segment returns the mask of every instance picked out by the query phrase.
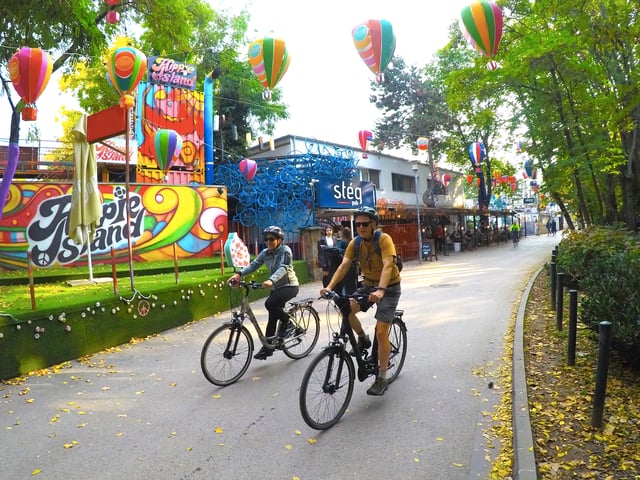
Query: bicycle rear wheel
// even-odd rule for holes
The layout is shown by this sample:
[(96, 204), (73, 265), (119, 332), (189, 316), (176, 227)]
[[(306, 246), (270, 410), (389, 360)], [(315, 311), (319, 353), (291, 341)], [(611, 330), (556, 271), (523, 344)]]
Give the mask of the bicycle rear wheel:
[(298, 359), (306, 357), (313, 349), (318, 341), (320, 330), (320, 320), (317, 312), (312, 306), (306, 305), (295, 307), (289, 311), (295, 328), (294, 332), (284, 339), (283, 351), (287, 357), (294, 359)]
[(220, 386), (227, 386), (237, 381), (245, 373), (249, 366), (254, 348), (253, 340), (248, 330), (242, 325), (225, 324), (214, 330), (204, 343), (201, 354), (201, 368), (206, 379), (213, 384)]
[(407, 349), (407, 336), (406, 327), (403, 321), (396, 317), (392, 323), (389, 332), (389, 336), (391, 347), (389, 365), (387, 372), (387, 378), (389, 383), (392, 383), (398, 376), (403, 367), (405, 361)]
[(299, 399), (300, 411), (305, 422), (312, 428), (319, 430), (325, 430), (336, 424), (344, 414), (350, 402), (354, 388), (355, 372), (353, 361), (346, 351), (338, 347), (329, 347), (313, 359), (306, 371), (301, 384)]

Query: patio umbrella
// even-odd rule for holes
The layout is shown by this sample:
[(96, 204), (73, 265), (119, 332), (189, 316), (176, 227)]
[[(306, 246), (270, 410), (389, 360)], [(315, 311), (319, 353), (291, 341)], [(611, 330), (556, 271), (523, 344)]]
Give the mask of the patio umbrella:
[(73, 129), (74, 139), (74, 156), (75, 168), (71, 201), (69, 232), (70, 238), (79, 245), (86, 245), (90, 280), (93, 281), (93, 276), (91, 258), (91, 243), (94, 238), (97, 225), (102, 215), (102, 204), (97, 179), (97, 166), (95, 150), (95, 146), (87, 142), (87, 117), (84, 113)]

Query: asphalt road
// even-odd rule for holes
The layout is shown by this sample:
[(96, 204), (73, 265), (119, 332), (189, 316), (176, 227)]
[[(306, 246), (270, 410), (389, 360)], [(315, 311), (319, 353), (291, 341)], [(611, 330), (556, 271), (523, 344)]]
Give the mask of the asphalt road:
[[(350, 406), (340, 423), (323, 433), (307, 427), (298, 409), (298, 387), (310, 359), (329, 340), (324, 318), (320, 341), (311, 356), (294, 362), (279, 352), (266, 361), (253, 360), (245, 376), (233, 386), (219, 388), (207, 382), (199, 369), (200, 348), (210, 332), (228, 317), (224, 314), (169, 331), (141, 342), (101, 353), (43, 376), (30, 376), (20, 385), (0, 385), (0, 477), (15, 480), (31, 478), (77, 480), (106, 479), (263, 479), (267, 480), (400, 479), (459, 480), (486, 478), (489, 466), (485, 457), (494, 453), (483, 435), (503, 388), (495, 374), (503, 356), (504, 341), (522, 291), (532, 273), (547, 260), (560, 237), (530, 236), (514, 247), (509, 243), (449, 255), (432, 262), (405, 262), (400, 303), (408, 329), (408, 355), (403, 371), (383, 397), (370, 397), (365, 392), (372, 379), (357, 384)], [(318, 297), (319, 283), (302, 286), (300, 297)], [(374, 323), (371, 311), (361, 318), (370, 334)], [(253, 305), (259, 319), (267, 318), (261, 302)], [(317, 300), (315, 305), (324, 312), (325, 301)]]

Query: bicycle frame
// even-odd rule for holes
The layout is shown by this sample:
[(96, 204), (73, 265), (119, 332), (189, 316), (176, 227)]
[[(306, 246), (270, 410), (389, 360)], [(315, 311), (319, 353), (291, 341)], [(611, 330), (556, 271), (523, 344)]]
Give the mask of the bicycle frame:
[(232, 308), (232, 323), (235, 325), (242, 325), (245, 319), (248, 318), (255, 330), (262, 345), (267, 348), (274, 350), (278, 346), (270, 342), (264, 334), (250, 305), (249, 296), (250, 288), (257, 289), (262, 288), (262, 284), (257, 282), (252, 281), (250, 282), (241, 282), (237, 287), (244, 289), (244, 294), (240, 307), (234, 310)]
[(357, 346), (357, 340), (354, 332), (349, 322), (349, 316), (351, 312), (350, 298), (354, 298), (357, 300), (365, 300), (369, 295), (361, 295), (341, 296), (332, 291), (331, 298), (339, 309), (341, 316), (340, 332), (333, 332), (332, 339), (328, 348), (337, 346), (343, 350), (346, 349), (346, 339), (348, 339), (350, 345), (355, 353), (354, 357), (358, 366), (358, 378), (361, 382), (372, 375), (377, 375), (378, 371), (377, 352), (377, 339), (375, 333), (371, 349), (371, 355), (363, 356), (364, 352), (360, 352)]

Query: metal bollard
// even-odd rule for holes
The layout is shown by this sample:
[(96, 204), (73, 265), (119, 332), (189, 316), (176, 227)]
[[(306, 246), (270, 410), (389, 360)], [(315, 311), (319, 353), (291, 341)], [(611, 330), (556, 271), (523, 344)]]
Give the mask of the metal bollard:
[(577, 318), (578, 292), (574, 288), (569, 291), (569, 328), (568, 335), (567, 358), (567, 363), (570, 367), (575, 365), (576, 349), (577, 325)]
[(564, 273), (557, 273), (557, 281), (556, 304), (556, 322), (557, 330), (561, 332), (563, 325), (564, 293)]
[(602, 321), (599, 325), (598, 360), (597, 363), (596, 380), (591, 425), (594, 427), (602, 427), (604, 405), (609, 363), (609, 350), (612, 326), (612, 322)]
[(551, 308), (555, 311), (556, 305), (556, 263), (553, 261), (550, 265), (551, 290)]

